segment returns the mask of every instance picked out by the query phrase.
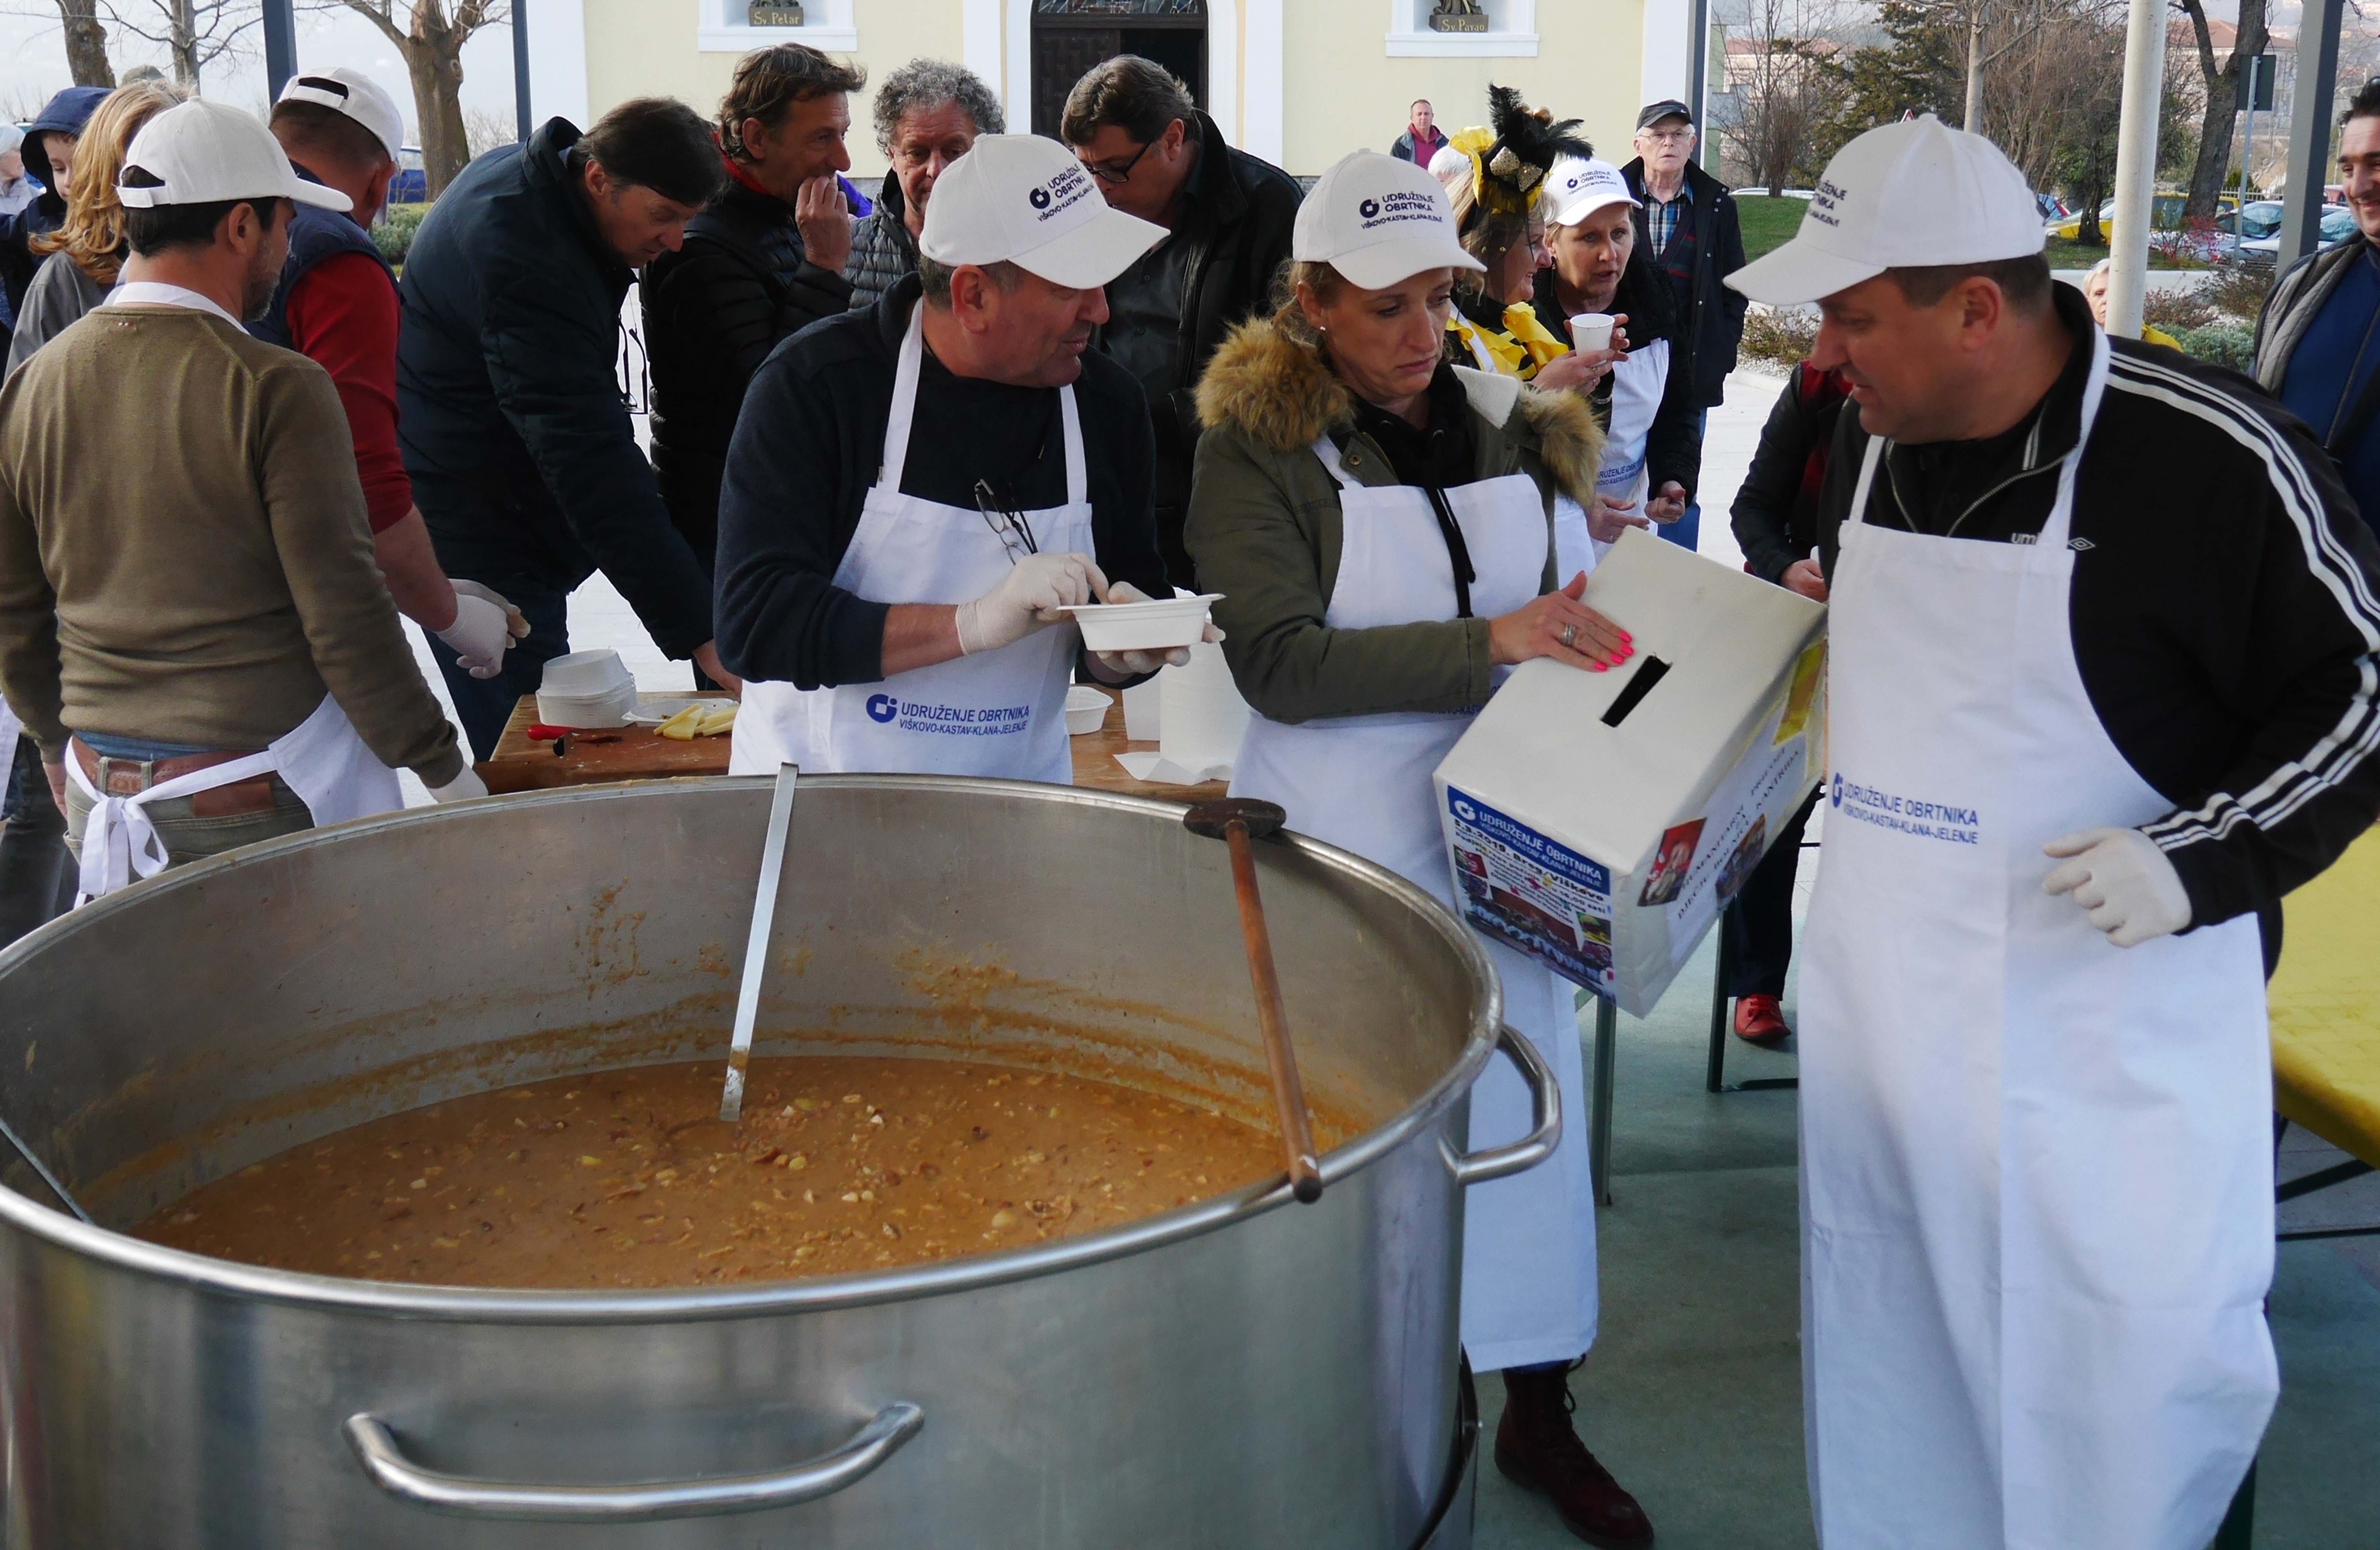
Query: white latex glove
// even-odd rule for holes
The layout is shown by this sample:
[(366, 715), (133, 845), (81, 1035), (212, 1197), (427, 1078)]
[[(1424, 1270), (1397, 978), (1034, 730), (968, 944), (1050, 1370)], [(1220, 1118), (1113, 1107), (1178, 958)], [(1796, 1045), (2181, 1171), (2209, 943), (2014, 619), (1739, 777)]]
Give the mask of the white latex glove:
[(2048, 874), (2042, 886), (2047, 894), (2071, 894), (2075, 902), (2088, 913), (2088, 921), (2121, 948), (2182, 930), (2192, 923), (2192, 908), (2184, 887), (2171, 862), (2148, 836), (2134, 829), (2096, 828), (2068, 834), (2044, 846), (2046, 855), (2067, 859)]
[(457, 777), (443, 786), (429, 788), (429, 793), (434, 802), (442, 805), (483, 797), (490, 794), (482, 780), (469, 765), (466, 764)]
[(459, 579), (451, 581), (457, 611), (455, 621), (436, 636), (457, 653), (461, 664), (473, 678), (488, 680), (501, 672), (504, 653), (516, 640), (526, 638), (530, 630), (525, 617), (500, 594), (480, 583)]
[(1106, 578), (1090, 556), (1077, 552), (1031, 554), (1019, 559), (1001, 583), (986, 595), (957, 607), (955, 624), (962, 655), (971, 655), (1009, 646), (1039, 628), (1068, 617), (1054, 611), (1060, 607), (1090, 603), (1109, 591)]
[[(1166, 666), (1187, 667), (1191, 654), (1186, 647), (1165, 651), (1137, 649), (1111, 652), (1091, 652), (1094, 663), (1119, 678), (1148, 675)], [(1109, 585), (1102, 601), (1110, 603), (1125, 603), (1152, 600), (1130, 582), (1119, 581)], [(1205, 625), (1202, 639), (1208, 644), (1220, 643), (1226, 636), (1210, 622)]]

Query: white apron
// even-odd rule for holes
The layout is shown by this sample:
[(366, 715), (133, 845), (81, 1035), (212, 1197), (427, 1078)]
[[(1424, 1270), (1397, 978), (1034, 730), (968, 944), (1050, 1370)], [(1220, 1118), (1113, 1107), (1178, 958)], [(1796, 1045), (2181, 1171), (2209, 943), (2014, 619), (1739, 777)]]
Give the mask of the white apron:
[(398, 780), (362, 742), (334, 697), (326, 695), (308, 719), (260, 752), (171, 779), (132, 796), (114, 796), (98, 791), (71, 751), (65, 762), (67, 776), (93, 804), (82, 836), (78, 905), (166, 869), (169, 854), (146, 811), (149, 803), (178, 799), (275, 772), (306, 805), (316, 827), (400, 810), (405, 805)]
[[(1592, 1345), (1597, 1319), (1594, 1202), (1589, 1180), (1581, 1049), (1570, 987), (1534, 961), (1483, 938), (1503, 985), (1506, 1021), (1535, 1043), (1560, 1080), (1565, 1130), (1559, 1152), (1538, 1168), (1467, 1192), (1461, 1333), (1474, 1366), (1485, 1370), (1572, 1359)], [(1235, 762), (1231, 793), (1273, 801), (1286, 808), (1288, 827), (1385, 866), (1452, 906), (1451, 886), (1432, 792), (1431, 773), (1471, 723), (1471, 715), (1412, 713), (1330, 718), (1295, 726), (1252, 717)], [(1348, 474), (1336, 449), (1324, 440), (1314, 450), (1341, 483), (1343, 537), (1340, 564), (1325, 623), (1336, 630), (1453, 619), (1457, 608), (1448, 549), (1426, 494), (1415, 487), (1366, 488)], [(1536, 483), (1517, 474), (1445, 490), (1474, 562), (1473, 614), (1485, 619), (1518, 609), (1540, 592), (1548, 539), (1546, 511)], [(1508, 1144), (1531, 1128), (1528, 1092), (1507, 1061), (1491, 1061), (1471, 1092), (1471, 1145)]]
[[(2274, 1262), (2269, 1060), (2258, 926), (2252, 917), (2121, 950), (2069, 898), (2044, 894), (2045, 842), (2086, 827), (2142, 825), (2170, 810), (2109, 742), (2077, 672), (2069, 619), (2075, 453), (2065, 461), (2051, 517), (2031, 546), (1918, 536), (1862, 521), (1884, 443), (1871, 440), (1831, 584), (1830, 811), (1805, 942), (1801, 1026), (1805, 1399), (1811, 1496), (1825, 1550), (2204, 1550), (2252, 1458), (2277, 1393), (2277, 1367), (2261, 1306)], [(2097, 333), (2082, 423), (2086, 445), (2106, 381), (2107, 343)]]
[[(1660, 339), (1632, 350), (1625, 359), (1613, 363), (1610, 418), (1597, 476), (1597, 493), (1635, 503), (1641, 515), (1647, 488), (1646, 450), (1649, 431), (1665, 393), (1670, 353), (1670, 340)], [(1602, 552), (1610, 546), (1592, 540), (1584, 507), (1565, 495), (1555, 503), (1555, 530), (1559, 575), (1564, 583), (1582, 572), (1591, 573)]]
[[(1066, 624), (1045, 627), (1005, 648), (892, 675), (880, 682), (804, 690), (782, 682), (747, 683), (732, 740), (730, 773), (774, 773), (782, 763), (794, 763), (806, 774), (852, 771), (958, 774), (1071, 783), (1072, 761), (1062, 708), (1080, 632)], [(868, 492), (858, 527), (832, 580), (836, 587), (880, 603), (965, 603), (996, 587), (1014, 562), (979, 510), (941, 504), (900, 492), (923, 361), (922, 301), (913, 310), (899, 357), (879, 482)], [(1023, 515), (1041, 553), (1093, 552), (1085, 446), (1072, 385), (1060, 388), (1068, 498), (1062, 506)]]

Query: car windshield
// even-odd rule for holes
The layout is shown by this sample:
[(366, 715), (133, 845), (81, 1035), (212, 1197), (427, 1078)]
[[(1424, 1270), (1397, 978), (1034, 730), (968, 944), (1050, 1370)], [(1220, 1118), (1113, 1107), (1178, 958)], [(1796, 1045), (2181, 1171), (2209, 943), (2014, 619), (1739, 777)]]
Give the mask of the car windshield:
[(2278, 229), (2284, 208), (2278, 201), (2256, 201), (2244, 205), (2240, 213), (2240, 231), (2242, 236), (2251, 238), (2261, 238), (2273, 236)]
[(2351, 209), (2333, 206), (2325, 209), (2320, 222), (2320, 237), (2323, 242), (2327, 243), (2344, 240), (2356, 233), (2357, 227)]

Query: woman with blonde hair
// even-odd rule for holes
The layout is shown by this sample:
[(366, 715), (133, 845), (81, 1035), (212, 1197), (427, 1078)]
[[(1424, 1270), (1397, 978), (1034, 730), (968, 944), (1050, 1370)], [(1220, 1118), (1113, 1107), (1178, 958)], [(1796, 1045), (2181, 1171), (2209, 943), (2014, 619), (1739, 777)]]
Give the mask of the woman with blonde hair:
[(1448, 333), (1449, 357), (1463, 365), (1516, 377), (1548, 390), (1587, 386), (1600, 375), (1600, 360), (1573, 357), (1568, 343), (1544, 325), (1531, 305), (1533, 276), (1545, 261), (1544, 178), (1558, 158), (1592, 156), (1592, 146), (1575, 132), (1579, 119), (1554, 121), (1546, 110), (1531, 110), (1513, 88), (1489, 87), (1490, 125), (1459, 130), (1428, 169), (1446, 188), (1463, 248), (1484, 266), (1482, 272), (1459, 280)]
[(114, 90), (93, 112), (79, 141), (65, 219), (56, 229), (35, 236), (29, 243), (33, 252), (46, 255), (30, 285), (18, 315), (6, 366), (11, 372), (50, 340), (103, 302), (115, 285), (127, 248), (124, 211), (115, 184), (133, 137), (155, 115), (184, 101), (184, 93), (164, 81), (140, 80)]

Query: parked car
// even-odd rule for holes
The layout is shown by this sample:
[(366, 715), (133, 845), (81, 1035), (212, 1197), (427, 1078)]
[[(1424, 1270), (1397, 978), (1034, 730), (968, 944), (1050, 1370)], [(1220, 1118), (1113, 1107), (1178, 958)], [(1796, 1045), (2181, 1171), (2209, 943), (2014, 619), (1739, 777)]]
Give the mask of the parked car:
[[(1764, 183), (1739, 187), (1731, 191), (1737, 197), (1769, 197), (1769, 190)], [(1779, 190), (1777, 197), (1808, 200), (1814, 197), (1814, 191), (1807, 188), (1786, 188)]]
[[(2262, 207), (2272, 211), (2271, 223), (2264, 236), (2242, 239), (2238, 246), (2238, 255), (2244, 262), (2269, 266), (2277, 261), (2282, 206), (2275, 201), (2262, 201)], [(2360, 235), (2351, 209), (2342, 206), (2325, 206), (2320, 218), (2319, 243), (2325, 247)]]
[[(2179, 190), (2159, 190), (2152, 196), (2152, 229), (2157, 231), (2179, 231), (2184, 224), (2183, 212), (2189, 196)], [(2046, 224), (2045, 231), (2048, 236), (2069, 241), (2080, 240), (2081, 213), (2077, 212)], [(2115, 200), (2109, 199), (2099, 208), (2098, 218), (2102, 236), (2114, 216)], [(2218, 211), (2230, 211), (2239, 203), (2237, 193), (2226, 193), (2218, 197)]]
[(388, 200), (390, 204), (413, 204), (426, 202), (428, 196), (424, 163), (420, 147), (407, 144), (400, 149), (397, 173), (392, 181)]

